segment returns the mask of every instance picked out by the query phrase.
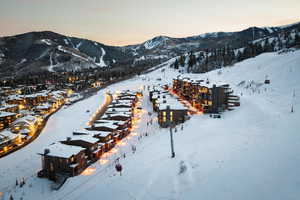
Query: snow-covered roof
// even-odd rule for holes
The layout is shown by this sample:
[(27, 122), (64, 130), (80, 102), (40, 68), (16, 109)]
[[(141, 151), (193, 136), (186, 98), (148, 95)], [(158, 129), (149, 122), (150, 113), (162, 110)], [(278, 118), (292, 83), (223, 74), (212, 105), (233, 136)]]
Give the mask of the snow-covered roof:
[(125, 117), (130, 118), (131, 117), (130, 114), (118, 113), (113, 113), (111, 114), (104, 114), (101, 118), (117, 117), (120, 116), (121, 117)]
[(18, 134), (15, 134), (10, 131), (7, 129), (6, 129), (0, 132), (0, 144), (1, 144), (8, 141), (13, 140), (19, 136)]
[(95, 120), (95, 122), (93, 123), (98, 124), (102, 124), (106, 125), (107, 124), (112, 124), (116, 125), (121, 126), (127, 123), (125, 122), (127, 121), (115, 120), (108, 120), (103, 119), (99, 120)]
[(10, 95), (9, 97), (8, 95), (8, 100), (22, 100), (25, 98), (23, 96), (19, 95)]
[(18, 107), (18, 105), (14, 104), (7, 104), (5, 105), (0, 107), (0, 111), (3, 110), (7, 109), (12, 108)]
[(88, 135), (73, 135), (71, 138), (71, 140), (80, 140), (85, 141), (89, 143), (97, 143), (98, 141), (98, 139), (93, 137), (94, 136)]
[(133, 109), (131, 108), (109, 108), (108, 107), (107, 112), (129, 112)]
[(95, 123), (91, 126), (95, 128), (106, 127), (112, 129), (117, 129), (119, 126), (115, 124), (113, 123), (115, 122), (111, 122), (107, 123)]
[(221, 87), (225, 85), (229, 85), (227, 83), (221, 82), (215, 82), (209, 81), (211, 82), (202, 82), (200, 85), (204, 87), (211, 88), (213, 88), (214, 84), (216, 87)]
[(4, 117), (13, 116), (17, 114), (15, 113), (8, 112), (0, 111), (0, 112), (0, 117)]
[[(74, 155), (77, 155), (80, 151), (84, 150), (84, 148), (76, 146), (69, 145), (63, 144), (59, 142), (55, 142), (57, 143), (52, 144), (45, 148), (49, 150), (49, 151), (50, 152), (45, 155), (49, 156), (64, 158), (69, 158)], [(40, 152), (40, 154), (44, 155), (45, 152), (43, 151), (44, 152)]]
[(168, 107), (168, 105), (170, 109), (173, 110), (187, 110), (187, 108), (182, 104), (178, 102), (179, 103), (174, 103), (170, 104), (168, 103), (160, 104), (158, 109), (161, 110), (166, 110)]
[(18, 132), (22, 135), (28, 135), (31, 131), (29, 129), (25, 128), (23, 129), (22, 129)]
[(111, 104), (107, 107), (112, 108), (120, 106), (131, 106), (132, 104), (132, 103), (128, 101), (126, 102), (120, 102), (112, 104)]
[(52, 107), (49, 103), (46, 103), (39, 105), (34, 108), (37, 110), (43, 110), (48, 109)]
[(112, 132), (105, 132), (103, 131), (99, 133), (98, 136), (101, 137), (106, 137), (112, 134), (110, 133)]
[(13, 122), (13, 126), (14, 125), (21, 123), (30, 124), (34, 124), (38, 119), (37, 117), (30, 115), (26, 115), (26, 116), (19, 118)]

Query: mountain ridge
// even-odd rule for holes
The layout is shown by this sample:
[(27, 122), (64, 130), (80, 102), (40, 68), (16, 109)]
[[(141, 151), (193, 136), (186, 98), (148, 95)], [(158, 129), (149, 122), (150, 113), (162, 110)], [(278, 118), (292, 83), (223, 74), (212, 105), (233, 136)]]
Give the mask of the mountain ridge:
[(300, 30), (300, 22), (276, 27), (252, 27), (236, 32), (219, 32), (205, 33), (193, 36), (178, 38), (160, 35), (139, 44), (123, 46), (112, 46), (88, 39), (68, 36), (48, 30), (23, 33), (17, 35), (11, 36), (0, 37), (0, 76), (13, 76), (26, 74), (29, 72), (33, 72), (46, 70), (51, 72), (56, 71), (74, 71), (89, 68), (109, 68), (113, 66), (117, 66), (130, 65), (134, 67), (141, 65), (151, 65), (152, 62), (158, 63), (191, 51), (195, 52), (207, 49), (220, 48), (224, 46), (231, 46), (231, 48), (240, 48), (250, 41), (277, 34), (283, 31), (293, 29)]

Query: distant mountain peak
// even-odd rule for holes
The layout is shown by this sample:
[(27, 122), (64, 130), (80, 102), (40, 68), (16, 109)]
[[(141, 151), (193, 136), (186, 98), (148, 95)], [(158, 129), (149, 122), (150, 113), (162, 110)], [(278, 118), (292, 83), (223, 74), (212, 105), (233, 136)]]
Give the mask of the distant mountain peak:
[(160, 45), (166, 41), (170, 39), (170, 37), (164, 36), (158, 36), (154, 37), (155, 38), (149, 40), (144, 43), (144, 47), (147, 49), (152, 49)]

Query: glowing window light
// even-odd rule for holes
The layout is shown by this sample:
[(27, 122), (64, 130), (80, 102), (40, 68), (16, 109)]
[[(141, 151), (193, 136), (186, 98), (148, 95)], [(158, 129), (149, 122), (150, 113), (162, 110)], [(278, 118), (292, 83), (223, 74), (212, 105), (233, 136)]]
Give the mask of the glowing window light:
[(96, 170), (96, 168), (92, 167), (90, 167), (86, 169), (82, 172), (83, 173), (81, 174), (86, 176), (94, 174)]

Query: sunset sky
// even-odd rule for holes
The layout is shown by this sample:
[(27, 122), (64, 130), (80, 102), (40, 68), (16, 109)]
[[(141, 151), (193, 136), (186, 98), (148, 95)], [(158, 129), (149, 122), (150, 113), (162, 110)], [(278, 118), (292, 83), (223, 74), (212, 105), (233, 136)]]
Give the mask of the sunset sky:
[(0, 0), (0, 36), (8, 36), (33, 31), (49, 30), (63, 34), (95, 40), (102, 43), (112, 45), (123, 45), (140, 43), (155, 36), (161, 35), (165, 35), (173, 37), (182, 37), (201, 34), (201, 33), (221, 31), (237, 31), (252, 26), (272, 26), (292, 23), (300, 20), (300, 0), (253, 0), (249, 1), (237, 0), (226, 0), (222, 1), (212, 0), (104, 0), (21, 0)]

